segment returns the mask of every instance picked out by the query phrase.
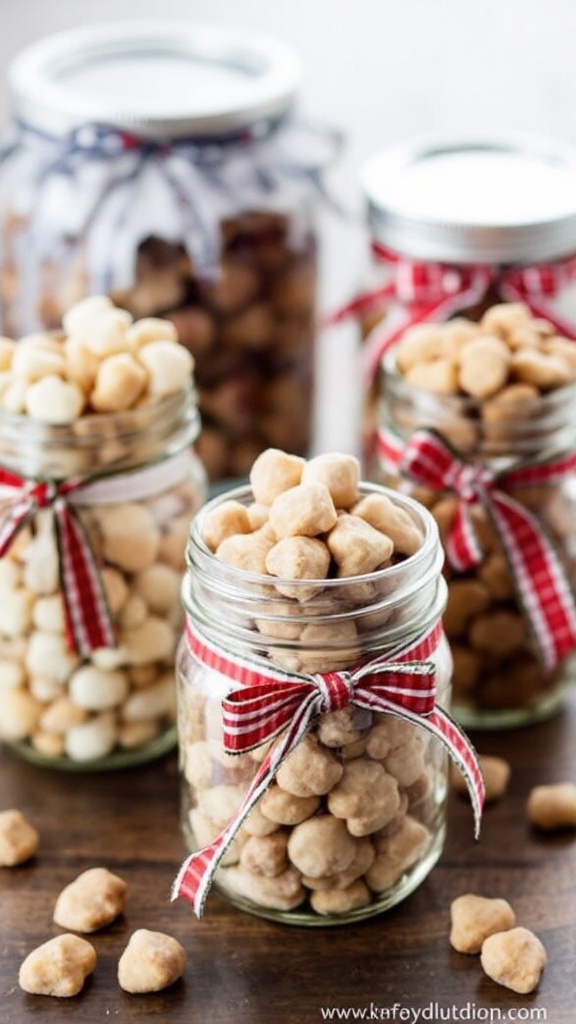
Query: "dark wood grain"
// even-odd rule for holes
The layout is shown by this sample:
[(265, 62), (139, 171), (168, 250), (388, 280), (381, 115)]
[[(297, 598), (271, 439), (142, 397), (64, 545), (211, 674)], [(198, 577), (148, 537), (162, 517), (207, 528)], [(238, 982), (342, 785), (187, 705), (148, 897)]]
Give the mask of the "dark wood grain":
[[(159, 1024), (310, 1024), (323, 1021), (322, 1008), (365, 1010), (365, 1020), (415, 1020), (457, 1020), (467, 1006), (470, 1020), (490, 1020), (487, 1010), (500, 1010), (500, 1020), (512, 1020), (507, 1011), (532, 1008), (533, 1018), (553, 1024), (573, 1024), (576, 1019), (576, 831), (540, 836), (527, 825), (524, 803), (532, 784), (576, 778), (576, 699), (560, 715), (548, 722), (513, 732), (476, 735), (474, 739), (480, 752), (501, 754), (511, 761), (513, 773), (506, 798), (486, 809), (480, 841), (473, 841), (470, 807), (455, 794), (450, 799), (448, 837), (443, 858), (420, 889), (398, 907), (363, 924), (321, 928), (297, 928), (271, 923), (230, 907), (218, 894), (210, 894), (204, 919), (197, 922), (186, 902), (169, 903), (170, 886), (184, 853), (179, 824), (179, 785), (175, 755), (144, 767), (111, 774), (66, 774), (35, 768), (0, 748), (0, 808), (19, 807), (41, 833), (41, 848), (35, 861), (15, 869), (0, 869), (0, 1024), (25, 1024), (42, 1011), (43, 1024), (155, 1021)], [(56, 894), (83, 869), (101, 864), (122, 875), (130, 885), (126, 915), (108, 929), (91, 937), (99, 957), (95, 973), (79, 997), (61, 1000), (26, 995), (18, 987), (18, 968), (26, 953), (60, 931), (51, 921)], [(450, 900), (466, 891), (505, 897), (515, 906), (518, 922), (538, 932), (550, 958), (537, 992), (521, 998), (484, 977), (478, 958), (455, 954), (448, 942)], [(142, 926), (171, 933), (183, 943), (189, 954), (184, 980), (162, 994), (133, 997), (121, 991), (116, 980), (117, 962), (131, 932)]]

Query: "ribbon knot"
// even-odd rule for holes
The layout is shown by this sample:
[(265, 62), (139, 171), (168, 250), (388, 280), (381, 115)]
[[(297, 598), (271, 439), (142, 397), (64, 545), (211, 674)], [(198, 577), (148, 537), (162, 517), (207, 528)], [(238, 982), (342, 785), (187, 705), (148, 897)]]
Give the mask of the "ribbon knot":
[(535, 463), (521, 463), (496, 475), (489, 467), (468, 463), (455, 451), (441, 434), (431, 429), (418, 429), (406, 444), (388, 430), (381, 430), (378, 438), (379, 454), (385, 470), (406, 475), (416, 483), (437, 492), (447, 491), (456, 494), (459, 500), (450, 524), (446, 548), (447, 559), (456, 571), (465, 572), (480, 564), (484, 556), (469, 509), (477, 503), (483, 507), (498, 536), (512, 575), (522, 610), (532, 630), (538, 653), (545, 668), (551, 671), (568, 654), (576, 648), (576, 607), (572, 590), (563, 566), (542, 524), (536, 516), (508, 493), (518, 488), (556, 485), (576, 469), (576, 452), (553, 456), (548, 460)]
[(354, 691), (352, 676), (347, 672), (332, 672), (324, 674), (316, 674), (314, 678), (322, 695), (321, 713), (327, 713), (341, 710), (350, 704)]
[(185, 861), (174, 883), (172, 897), (183, 896), (191, 902), (197, 915), (201, 917), (205, 898), (219, 862), (249, 813), (270, 785), (281, 763), (297, 746), (319, 715), (351, 704), (375, 712), (389, 712), (423, 727), (441, 741), (452, 759), (462, 772), (469, 788), (477, 836), (484, 797), (484, 785), (475, 753), (466, 736), (446, 712), (435, 704), (436, 683), (434, 663), (431, 659), (443, 636), (440, 622), (414, 640), (353, 670), (292, 676), (279, 670), (267, 661), (232, 655), (207, 639), (189, 619), (186, 629), (186, 639), (190, 653), (201, 664), (227, 678), (235, 686), (222, 702), (224, 747), (230, 753), (247, 752), (275, 739), (252, 782), (235, 817), (214, 841)]
[(454, 456), (452, 464), (445, 476), (445, 488), (456, 492), (461, 500), (468, 504), (478, 501), (479, 494), (493, 487), (495, 479), (494, 474), (485, 467), (474, 464), (467, 463)]

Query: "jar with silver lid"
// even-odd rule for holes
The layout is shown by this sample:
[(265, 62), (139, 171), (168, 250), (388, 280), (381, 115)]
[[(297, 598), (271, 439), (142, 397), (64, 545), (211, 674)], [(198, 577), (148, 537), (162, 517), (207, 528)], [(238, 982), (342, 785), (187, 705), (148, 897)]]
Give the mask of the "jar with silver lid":
[(428, 505), (439, 524), (445, 550), (449, 594), (445, 623), (455, 659), (454, 710), (465, 725), (490, 728), (518, 725), (548, 716), (560, 707), (566, 688), (573, 680), (576, 643), (575, 566), (574, 554), (576, 442), (572, 411), (576, 386), (576, 202), (574, 190), (576, 153), (568, 146), (539, 138), (512, 136), (466, 140), (419, 139), (381, 154), (367, 165), (363, 178), (381, 280), (367, 304), (385, 301), (386, 311), (366, 335), (366, 357), (373, 375), (377, 428), (372, 438), (373, 477), (413, 494)]
[(102, 25), (68, 31), (34, 43), (17, 57), (8, 71), (15, 115), (11, 136), (6, 140), (0, 169), (1, 291), (5, 333), (14, 336), (60, 325), (63, 310), (86, 295), (105, 293), (136, 317), (167, 316), (176, 324), (180, 340), (193, 352), (202, 428), (197, 447), (212, 481), (244, 477), (257, 452), (273, 444), (304, 454), (310, 446), (313, 418), (314, 321), (317, 283), (317, 226), (318, 176), (333, 157), (337, 144), (334, 133), (305, 125), (294, 112), (301, 74), (297, 56), (279, 41), (240, 30), (159, 20)]
[[(273, 541), (270, 528), (305, 491), (307, 483), (280, 494), (269, 508), (270, 518), (250, 534), (228, 532), (252, 515), (262, 524), (267, 509), (248, 487), (227, 492), (205, 505), (192, 523), (183, 596), (187, 622), (179, 653), (179, 738), (183, 794), (183, 831), (190, 854), (176, 880), (173, 895), (188, 898), (199, 916), (211, 882), (239, 908), (287, 924), (321, 926), (360, 920), (380, 913), (406, 897), (424, 880), (441, 854), (444, 842), (448, 751), (467, 776), (479, 812), (479, 775), (472, 750), (449, 716), (451, 660), (440, 622), (445, 596), (438, 530), (427, 510), (410, 499), (372, 484), (360, 484), (353, 506), (364, 516), (378, 508), (399, 526), (388, 567), (348, 578), (291, 578), (250, 571), (247, 560), (268, 547), (268, 566), (290, 546), (320, 549), (325, 541), (302, 536)], [(368, 522), (351, 513), (338, 520), (325, 542), (337, 547), (336, 532), (358, 529), (363, 536)], [(215, 554), (214, 542), (226, 526), (228, 533)], [(406, 558), (404, 540), (413, 553)]]

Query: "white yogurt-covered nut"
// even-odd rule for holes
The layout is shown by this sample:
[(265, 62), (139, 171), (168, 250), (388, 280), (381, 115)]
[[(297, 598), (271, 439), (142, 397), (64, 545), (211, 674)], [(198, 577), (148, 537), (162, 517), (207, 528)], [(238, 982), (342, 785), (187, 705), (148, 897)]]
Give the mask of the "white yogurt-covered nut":
[(19, 587), (11, 591), (5, 591), (0, 602), (0, 633), (8, 637), (17, 637), (26, 634), (31, 627), (34, 604), (34, 594), (25, 588)]
[(173, 321), (156, 317), (145, 317), (133, 322), (126, 332), (126, 341), (131, 349), (139, 349), (148, 344), (162, 340), (167, 340), (174, 343), (178, 342), (178, 333)]
[(138, 572), (148, 567), (156, 560), (160, 539), (160, 534), (147, 508), (137, 503), (123, 503), (97, 509), (97, 519), (103, 534), (103, 555), (106, 561), (128, 572)]
[(102, 314), (114, 308), (112, 301), (107, 295), (94, 295), (86, 297), (69, 308), (62, 317), (63, 328), (67, 335), (74, 336), (87, 336), (91, 329), (94, 322)]
[(38, 630), (51, 633), (64, 633), (66, 627), (63, 601), (60, 593), (48, 596), (38, 597), (34, 605), (32, 615), (33, 624)]
[(26, 659), (26, 668), (31, 675), (47, 675), (61, 682), (65, 682), (79, 663), (79, 657), (69, 649), (65, 635), (36, 630), (30, 634)]
[(90, 394), (90, 405), (98, 412), (119, 412), (124, 411), (132, 407), (145, 390), (148, 383), (148, 377), (145, 370), (128, 352), (120, 352), (110, 356), (102, 361), (97, 371), (94, 388)]
[(117, 728), (113, 713), (105, 712), (84, 723), (69, 729), (66, 735), (66, 742), (65, 747), (67, 756), (76, 761), (83, 762), (94, 760), (105, 757), (112, 752), (116, 744), (117, 738)]
[(43, 709), (42, 705), (26, 690), (19, 688), (3, 691), (0, 703), (0, 737), (12, 741), (23, 740), (33, 732)]
[(165, 340), (159, 340), (147, 344), (139, 350), (138, 357), (148, 373), (149, 379), (149, 391), (154, 396), (160, 396), (174, 393), (182, 389), (183, 383), (192, 373), (194, 366), (194, 361), (190, 353), (184, 347)]
[(25, 411), (32, 419), (52, 425), (69, 424), (79, 417), (85, 405), (85, 394), (75, 383), (66, 381), (56, 375), (47, 375), (28, 387), (25, 396)]
[(22, 664), (16, 661), (4, 658), (0, 658), (0, 692), (16, 688), (20, 686), (25, 682), (26, 676)]
[(64, 376), (65, 362), (63, 355), (47, 349), (43, 349), (39, 346), (28, 345), (22, 340), (16, 348), (14, 356), (12, 360), (11, 369), (16, 376), (24, 378), (27, 382), (31, 383), (47, 375)]
[(69, 689), (71, 700), (78, 706), (87, 710), (98, 711), (118, 706), (126, 699), (129, 689), (128, 678), (124, 672), (116, 671), (108, 671), (89, 665), (84, 665), (71, 676), (69, 683)]
[(131, 665), (140, 665), (153, 661), (170, 661), (173, 655), (176, 641), (175, 632), (171, 625), (163, 619), (156, 616), (148, 616), (144, 621), (134, 628), (124, 631), (121, 638), (122, 646), (126, 653), (127, 662)]
[(172, 674), (166, 674), (158, 682), (131, 695), (123, 706), (122, 713), (125, 721), (130, 722), (144, 721), (155, 718), (162, 718), (174, 715), (176, 699), (174, 680)]
[(181, 575), (169, 566), (162, 563), (157, 563), (134, 576), (133, 583), (135, 592), (142, 597), (150, 611), (158, 615), (162, 615), (170, 612), (179, 604), (181, 580)]

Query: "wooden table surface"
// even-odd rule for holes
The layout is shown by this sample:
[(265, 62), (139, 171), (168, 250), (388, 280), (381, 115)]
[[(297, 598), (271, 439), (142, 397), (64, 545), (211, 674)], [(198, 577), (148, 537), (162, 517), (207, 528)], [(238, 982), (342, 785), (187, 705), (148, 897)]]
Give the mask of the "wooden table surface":
[[(184, 854), (178, 819), (179, 787), (175, 754), (147, 766), (110, 774), (60, 773), (32, 766), (0, 749), (0, 809), (19, 807), (39, 829), (42, 844), (36, 859), (24, 866), (0, 869), (0, 1024), (25, 1024), (42, 1011), (43, 1024), (157, 1021), (162, 1024), (311, 1024), (332, 1018), (407, 1021), (545, 1020), (550, 1024), (573, 1024), (576, 1019), (576, 830), (556, 835), (537, 834), (526, 822), (525, 801), (532, 784), (576, 779), (576, 702), (574, 698), (559, 716), (546, 723), (507, 733), (481, 733), (473, 737), (480, 752), (503, 754), (512, 764), (512, 778), (506, 798), (486, 809), (480, 841), (473, 841), (471, 811), (465, 799), (451, 795), (448, 837), (443, 858), (420, 888), (397, 908), (361, 924), (321, 928), (299, 928), (271, 923), (230, 907), (217, 893), (209, 896), (204, 918), (198, 922), (186, 902), (169, 903), (170, 886)], [(51, 920), (57, 893), (81, 871), (96, 865), (104, 865), (127, 880), (130, 895), (124, 917), (91, 938), (98, 952), (97, 969), (79, 996), (69, 999), (29, 996), (18, 988), (18, 967), (28, 951), (61, 931)], [(518, 922), (537, 932), (547, 948), (549, 961), (536, 993), (520, 997), (484, 977), (478, 957), (454, 953), (448, 942), (450, 901), (466, 891), (507, 898), (515, 909)], [(116, 980), (116, 963), (132, 931), (141, 927), (169, 932), (187, 947), (188, 959), (183, 980), (164, 993), (142, 996), (124, 994)]]

